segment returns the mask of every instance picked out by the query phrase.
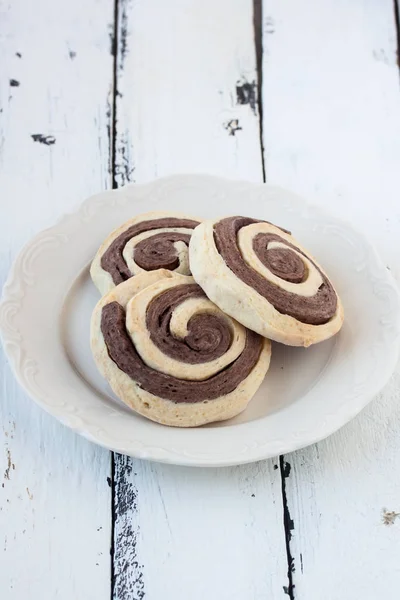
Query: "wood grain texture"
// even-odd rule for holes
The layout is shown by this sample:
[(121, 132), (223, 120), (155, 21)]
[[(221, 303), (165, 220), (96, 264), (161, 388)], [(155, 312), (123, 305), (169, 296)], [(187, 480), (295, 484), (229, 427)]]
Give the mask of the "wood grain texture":
[(116, 512), (116, 555), (115, 598), (134, 598), (194, 600), (227, 598), (237, 600), (244, 598), (286, 598), (282, 587), (287, 585), (287, 569), (284, 545), (280, 479), (275, 461), (260, 462), (244, 467), (217, 469), (197, 469), (170, 466), (119, 458), (116, 467), (116, 480), (118, 492), (118, 502)]
[(179, 172), (200, 172), (259, 181), (262, 173), (257, 108), (257, 96), (252, 1), (238, 0), (233, 8), (229, 0), (197, 2), (190, 0), (176, 0), (168, 3), (157, 0), (120, 0), (119, 5), (118, 51), (118, 91), (117, 98), (118, 142), (116, 150), (117, 179), (119, 186), (127, 180), (144, 181), (159, 176)]
[[(14, 255), (27, 239), (94, 192), (131, 181), (141, 182), (176, 172), (204, 172), (259, 181), (263, 178), (257, 69), (263, 80), (262, 118), (267, 180), (296, 190), (356, 224), (374, 241), (392, 272), (400, 280), (399, 227), (400, 102), (395, 5), (391, 0), (322, 0), (309, 11), (293, 0), (262, 0), (262, 29), (257, 29), (258, 53), (254, 41), (253, 3), (249, 1), (139, 0), (71, 0), (66, 2), (14, 0), (0, 2), (0, 208), (0, 278), (3, 283)], [(400, 368), (384, 392), (362, 415), (326, 441), (288, 456), (243, 467), (211, 470), (177, 468), (115, 456), (111, 473), (109, 454), (68, 431), (37, 408), (18, 387), (2, 355), (0, 406), (0, 579), (1, 600), (78, 598), (102, 600), (110, 596), (110, 574), (113, 600), (199, 600), (244, 599), (349, 600), (354, 598), (398, 600), (400, 484), (396, 468), (400, 458)], [(261, 1), (255, 0), (256, 14), (260, 17)], [(110, 573), (109, 539), (114, 564)]]
[[(345, 1), (322, 0), (309, 11), (292, 0), (264, 0), (263, 5), (263, 108), (264, 112), (263, 127), (267, 180), (294, 189), (354, 223), (375, 243), (388, 266), (399, 281), (400, 231), (399, 177), (400, 151), (400, 95), (395, 16), (392, 1), (371, 2), (367, 0)], [(399, 370), (384, 391), (358, 418), (324, 442), (285, 457), (285, 489), (290, 524), (289, 549), (293, 559), (293, 588), (290, 595), (298, 600), (349, 600), (354, 598), (394, 600), (398, 598), (400, 538), (397, 514), (400, 510), (400, 484), (396, 466), (400, 459), (400, 410), (400, 374)]]
[[(85, 197), (110, 185), (107, 103), (112, 81), (112, 58), (110, 54), (108, 26), (113, 17), (109, 0), (70, 1), (66, 3), (39, 0), (33, 3), (22, 0), (0, 3), (0, 53), (1, 57), (0, 90), (0, 201), (1, 205), (0, 236), (0, 276), (3, 284), (13, 258), (21, 246), (34, 233), (51, 224), (63, 213), (71, 210)], [(110, 472), (110, 456), (108, 452), (91, 444), (65, 428), (43, 412), (24, 394), (14, 379), (2, 353), (0, 363), (1, 374), (0, 411), (0, 575), (2, 600), (37, 598), (44, 600), (80, 598), (101, 600), (109, 598), (110, 564), (110, 490), (106, 482)]]
[[(124, 0), (118, 3), (115, 157), (115, 183), (120, 186), (128, 181), (140, 182), (176, 172), (205, 172), (260, 181), (262, 177), (259, 121), (257, 107), (256, 64), (253, 30), (253, 9), (251, 1), (241, 0), (234, 6), (227, 0), (218, 2), (182, 0), (172, 2)], [(173, 598), (177, 600), (210, 600), (254, 598), (286, 598), (284, 588), (288, 583), (279, 468), (274, 460), (243, 467), (216, 470), (188, 469), (128, 460), (116, 455), (114, 481), (114, 600)]]

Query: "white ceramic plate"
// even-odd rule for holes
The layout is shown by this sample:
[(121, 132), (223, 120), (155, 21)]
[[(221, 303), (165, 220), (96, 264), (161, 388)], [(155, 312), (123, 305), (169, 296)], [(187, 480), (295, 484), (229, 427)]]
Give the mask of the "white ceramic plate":
[[(350, 227), (286, 191), (265, 185), (231, 182), (207, 176), (175, 176), (144, 185), (131, 185), (116, 191), (105, 192), (85, 201), (78, 212), (64, 217), (57, 225), (39, 234), (22, 250), (13, 267), (4, 291), (0, 312), (0, 326), (6, 351), (16, 376), (29, 395), (42, 407), (62, 422), (90, 440), (116, 451), (137, 457), (172, 463), (199, 466), (229, 465), (249, 462), (289, 452), (325, 438), (355, 416), (385, 384), (396, 364), (400, 338), (400, 301), (394, 281), (367, 241)], [(89, 278), (88, 266), (100, 243), (114, 227), (141, 212), (167, 208), (205, 217), (244, 214), (268, 220), (291, 230), (299, 241), (314, 254), (332, 278), (344, 303), (346, 320), (343, 329), (336, 338), (307, 349), (274, 345), (271, 367), (265, 381), (245, 412), (232, 420), (195, 429), (169, 428), (141, 418), (117, 400), (97, 372), (89, 349), (89, 321), (98, 295)]]

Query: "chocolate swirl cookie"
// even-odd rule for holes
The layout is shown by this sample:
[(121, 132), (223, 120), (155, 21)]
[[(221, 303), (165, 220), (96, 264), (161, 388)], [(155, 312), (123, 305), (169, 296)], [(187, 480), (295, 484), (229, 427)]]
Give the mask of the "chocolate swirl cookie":
[(129, 220), (109, 235), (98, 251), (92, 263), (90, 272), (93, 281), (102, 294), (106, 293), (119, 284), (144, 271), (151, 271), (163, 268), (186, 275), (190, 275), (188, 256), (188, 245), (193, 229), (198, 225), (200, 221), (180, 214), (156, 212), (141, 215)]
[(266, 337), (289, 345), (306, 346), (327, 339), (338, 332), (343, 322), (343, 309), (339, 298), (331, 282), (318, 264), (294, 239), (289, 232), (267, 222), (239, 216), (203, 222), (195, 231), (191, 239), (189, 255), (193, 276), (209, 297), (219, 308), (247, 327)]
[(140, 274), (117, 286), (102, 298), (93, 312), (91, 327), (91, 347), (97, 366), (118, 397), (131, 408), (152, 420), (168, 425), (188, 427), (231, 418), (244, 410), (261, 383), (268, 369), (270, 360), (270, 342), (221, 312), (207, 297), (191, 277), (174, 274), (165, 269)]

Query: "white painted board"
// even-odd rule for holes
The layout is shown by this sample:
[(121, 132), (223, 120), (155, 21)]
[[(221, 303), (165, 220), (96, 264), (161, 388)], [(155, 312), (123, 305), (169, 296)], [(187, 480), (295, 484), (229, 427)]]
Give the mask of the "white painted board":
[[(383, 394), (356, 420), (327, 441), (277, 461), (227, 469), (189, 470), (115, 457), (113, 479), (113, 524), (107, 476), (111, 476), (109, 454), (72, 434), (39, 410), (19, 389), (3, 360), (1, 364), (1, 444), (0, 533), (5, 539), (0, 564), (1, 598), (104, 598), (110, 595), (110, 574), (113, 599), (280, 598), (346, 600), (354, 597), (396, 599), (399, 580), (399, 481), (395, 474), (399, 455), (399, 376), (395, 377)], [(140, 182), (176, 172), (205, 172), (257, 181), (263, 178), (252, 2), (248, 0), (210, 2), (145, 0), (117, 1), (116, 78), (110, 48), (115, 6), (106, 0), (91, 0), (87, 3), (14, 0), (0, 6), (0, 51), (3, 58), (0, 76), (0, 203), (1, 209), (0, 276), (3, 283), (11, 261), (24, 241), (87, 196), (114, 183)], [(392, 2), (322, 0), (309, 12), (292, 0), (263, 0), (263, 137), (267, 178), (310, 197), (356, 223), (375, 242), (395, 276), (399, 277), (399, 210), (400, 109), (394, 12)], [(288, 580), (284, 520), (288, 529), (294, 526), (288, 546), (296, 568)], [(108, 551), (111, 537), (114, 561), (111, 575)], [(116, 168), (110, 178), (109, 163), (115, 156)], [(113, 133), (113, 97), (117, 102)], [(108, 154), (115, 132), (115, 149)], [(285, 476), (282, 496), (280, 472)]]
[[(178, 172), (207, 172), (229, 177), (262, 181), (260, 134), (256, 89), (256, 62), (253, 31), (253, 8), (251, 0), (240, 0), (233, 6), (229, 0), (195, 2), (188, 0), (169, 2), (141, 0), (134, 2), (125, 1), (119, 4), (117, 106), (116, 182), (119, 186), (128, 180), (140, 182)], [(116, 457), (114, 482), (117, 491), (115, 509), (115, 529), (114, 600), (126, 600), (130, 598), (193, 600), (285, 598), (284, 588), (287, 584), (287, 562), (283, 522), (280, 473), (275, 460), (236, 468), (212, 470), (189, 469), (153, 464)], [(188, 206), (189, 213), (197, 208)]]
[[(321, 0), (309, 10), (294, 0), (263, 0), (264, 55), (263, 60), (263, 132), (267, 181), (293, 189), (353, 223), (374, 242), (393, 274), (400, 280), (400, 90), (394, 5), (390, 0), (370, 1)], [(285, 483), (289, 513), (294, 525), (290, 547), (294, 569), (292, 574), (295, 600), (348, 600), (356, 598), (398, 600), (400, 580), (400, 523), (393, 514), (386, 517), (393, 525), (384, 525), (382, 512), (400, 513), (400, 479), (396, 465), (400, 459), (400, 369), (382, 394), (354, 421), (324, 442), (284, 458), (292, 466)]]
[[(22, 244), (36, 232), (49, 225), (87, 196), (110, 185), (108, 167), (109, 151), (107, 106), (112, 78), (112, 58), (110, 54), (108, 27), (113, 17), (112, 4), (106, 0), (55, 2), (48, 0), (26, 1), (1, 2), (0, 15), (0, 209), (0, 278), (3, 285), (12, 261)], [(28, 598), (46, 600), (78, 598), (104, 600), (110, 597), (110, 489), (107, 482), (111, 466), (109, 453), (77, 436), (47, 415), (28, 398), (14, 380), (1, 349), (0, 368), (0, 597), (4, 600)]]

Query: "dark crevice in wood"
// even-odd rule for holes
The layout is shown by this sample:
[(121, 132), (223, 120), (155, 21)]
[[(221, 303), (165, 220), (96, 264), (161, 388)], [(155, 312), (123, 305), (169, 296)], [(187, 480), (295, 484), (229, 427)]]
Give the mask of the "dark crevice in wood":
[(293, 582), (294, 560), (291, 552), (290, 543), (292, 535), (292, 531), (294, 528), (293, 520), (291, 519), (287, 500), (286, 487), (286, 479), (289, 477), (291, 468), (289, 463), (285, 461), (284, 456), (280, 455), (279, 459), (280, 471), (283, 508), (283, 516), (285, 535), (286, 552), (288, 569), (287, 573), (288, 579), (288, 585), (283, 587), (285, 592), (291, 600), (294, 600), (294, 590), (295, 586)]
[(118, 116), (120, 100), (123, 96), (120, 90), (121, 86), (120, 82), (123, 74), (126, 59), (128, 52), (128, 20), (129, 6), (132, 0), (115, 0), (114, 19), (113, 31), (111, 35), (111, 52), (113, 56), (113, 111), (112, 120), (113, 124), (112, 131), (112, 188), (116, 189), (132, 181), (132, 175), (135, 169), (131, 166), (130, 157), (130, 151), (127, 131), (123, 131), (120, 125), (117, 129)]
[[(262, 0), (253, 0), (253, 23), (256, 58), (257, 84), (257, 104), (259, 119), (259, 132), (263, 177), (263, 181), (266, 182), (266, 171), (264, 145), (263, 116), (263, 94), (262, 90), (263, 82), (263, 23)], [(291, 553), (290, 543), (293, 527), (294, 529), (293, 521), (290, 516), (286, 492), (286, 480), (290, 474), (290, 464), (284, 460), (284, 456), (279, 456), (281, 482), (283, 513), (287, 566), (288, 585), (283, 586), (284, 592), (289, 596), (290, 600), (294, 600), (294, 590), (295, 586), (293, 582), (294, 560)], [(398, 0), (394, 0), (396, 4)]]
[[(111, 541), (110, 545), (111, 575), (111, 584), (110, 588), (111, 600), (141, 600), (145, 597), (144, 584), (143, 565), (139, 563), (136, 548), (139, 537), (140, 529), (136, 521), (137, 511), (137, 492), (134, 476), (132, 458), (113, 452), (111, 456), (111, 478), (109, 483), (111, 490)], [(112, 89), (109, 112), (110, 175), (113, 189), (117, 189), (128, 182), (130, 173), (126, 137), (119, 131), (118, 122), (118, 98), (122, 96), (119, 91), (120, 81), (127, 52), (127, 32), (128, 14), (127, 9), (129, 0), (114, 0), (114, 11), (111, 35), (111, 52), (113, 59)]]
[(115, 527), (113, 560), (114, 564), (113, 600), (142, 600), (146, 596), (144, 588), (144, 567), (139, 560), (138, 549), (140, 542), (140, 526), (138, 520), (139, 515), (138, 502), (138, 492), (136, 482), (137, 475), (134, 471), (135, 462), (130, 457), (116, 453), (114, 453), (114, 521)]
[(263, 127), (263, 110), (262, 85), (263, 81), (262, 74), (262, 60), (263, 56), (262, 33), (263, 26), (262, 21), (263, 16), (262, 11), (262, 0), (253, 0), (253, 24), (256, 59), (257, 85), (257, 103), (259, 122), (259, 134), (261, 154), (262, 168), (263, 181), (266, 182), (266, 176), (264, 154)]
[(397, 64), (400, 69), (400, 17), (399, 0), (394, 0), (394, 16), (395, 20), (396, 40), (396, 52)]
[(114, 566), (115, 544), (115, 532), (116, 510), (115, 483), (115, 453), (111, 451), (111, 519), (111, 531), (110, 554), (110, 562), (111, 564), (110, 571), (111, 587), (110, 585), (111, 600), (113, 600), (114, 596), (115, 586), (115, 570)]
[(116, 123), (118, 83), (118, 32), (119, 10), (119, 0), (114, 0), (114, 16), (112, 40), (112, 46), (111, 50), (113, 58), (112, 96), (111, 119), (110, 144), (111, 161), (111, 168), (112, 188), (115, 189), (118, 187), (116, 177), (116, 152), (117, 130)]
[[(117, 100), (117, 87), (118, 83), (117, 76), (118, 46), (118, 22), (119, 0), (114, 0), (114, 10), (111, 41), (111, 51), (113, 59), (112, 88), (112, 92), (110, 118), (110, 127), (109, 131), (111, 184), (113, 189), (117, 189), (116, 174), (116, 147), (117, 129), (116, 124)], [(114, 452), (111, 452), (111, 527), (110, 554), (110, 600), (115, 599), (115, 585), (116, 581), (115, 574), (115, 563), (114, 561), (116, 549), (115, 529), (116, 517), (116, 504), (117, 500), (115, 486), (115, 468), (116, 456)]]

